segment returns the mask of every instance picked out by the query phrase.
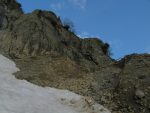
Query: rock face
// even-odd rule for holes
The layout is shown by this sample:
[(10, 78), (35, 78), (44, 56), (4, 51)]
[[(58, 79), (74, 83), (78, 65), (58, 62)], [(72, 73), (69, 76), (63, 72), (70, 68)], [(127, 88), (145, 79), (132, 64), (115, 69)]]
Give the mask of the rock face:
[(126, 113), (136, 113), (140, 111), (140, 113), (146, 113), (150, 112), (150, 99), (148, 95), (150, 95), (150, 55), (148, 54), (139, 55), (137, 54), (129, 55), (119, 61), (112, 60), (109, 55), (108, 44), (96, 38), (90, 38), (82, 39), (78, 37), (72, 32), (65, 28), (62, 23), (59, 17), (58, 17), (52, 12), (48, 11), (36, 10), (28, 14), (24, 14), (21, 8), (21, 5), (14, 0), (0, 0), (0, 53), (13, 59), (17, 65), (21, 70), (15, 74), (17, 78), (26, 80), (32, 83), (42, 86), (49, 86), (63, 89), (67, 89), (79, 94), (92, 97), (98, 102), (106, 106), (111, 109), (115, 113), (119, 112)]
[[(137, 54), (131, 54), (133, 55), (129, 55), (122, 59), (120, 62), (123, 67), (122, 66), (122, 70), (120, 74), (120, 82), (118, 90), (118, 97), (121, 103), (122, 101), (126, 102), (124, 106), (130, 106), (130, 108), (127, 108), (131, 110), (130, 112), (134, 111), (144, 113), (148, 113), (150, 109), (150, 96), (149, 98), (150, 92), (150, 88), (149, 90), (150, 82), (150, 55), (148, 54), (139, 55)], [(134, 106), (136, 105), (137, 107)]]
[(0, 0), (0, 30), (6, 29), (11, 27), (12, 26), (12, 22), (16, 20), (21, 14), (23, 14), (21, 7), (21, 5), (14, 0)]
[[(20, 57), (43, 55), (50, 55), (53, 53), (69, 57), (73, 60), (87, 60), (87, 61), (97, 65), (102, 63), (103, 60), (99, 60), (99, 59), (103, 59), (109, 62), (111, 62), (111, 60), (108, 56), (104, 55), (107, 54), (103, 52), (103, 48), (105, 48), (105, 44), (101, 41), (97, 39), (81, 39), (79, 38), (75, 35), (64, 28), (60, 20), (54, 13), (46, 11), (37, 10), (33, 12), (34, 13), (20, 15), (19, 18), (13, 21), (11, 29), (9, 28), (5, 28), (9, 31), (6, 32), (6, 30), (1, 31), (1, 40), (0, 44), (2, 53), (4, 51), (8, 53), (12, 56), (15, 57), (22, 58)], [(2, 28), (4, 29), (5, 27), (5, 23), (3, 20), (2, 24)], [(3, 19), (8, 18), (7, 17), (7, 16), (4, 18), (3, 16)], [(93, 49), (96, 48), (98, 49)]]

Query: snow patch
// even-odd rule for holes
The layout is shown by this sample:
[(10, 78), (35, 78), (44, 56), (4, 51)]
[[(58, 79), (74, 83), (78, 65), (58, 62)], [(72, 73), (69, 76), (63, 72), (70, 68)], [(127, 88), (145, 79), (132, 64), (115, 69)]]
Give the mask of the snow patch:
[(24, 80), (19, 80), (15, 78), (12, 74), (18, 71), (19, 71), (14, 62), (1, 55), (0, 56), (0, 113), (110, 113), (109, 111), (102, 106), (98, 104), (96, 104), (93, 100), (89, 98), (85, 98), (81, 96), (71, 92), (67, 90), (61, 90), (53, 88), (47, 87), (45, 88), (37, 86), (28, 82)]

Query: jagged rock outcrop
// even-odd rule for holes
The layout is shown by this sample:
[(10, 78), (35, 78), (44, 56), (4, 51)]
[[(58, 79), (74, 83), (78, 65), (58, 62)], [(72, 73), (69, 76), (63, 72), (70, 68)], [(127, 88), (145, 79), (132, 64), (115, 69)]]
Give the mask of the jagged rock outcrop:
[[(103, 42), (98, 39), (81, 39), (74, 34), (74, 33), (70, 32), (64, 28), (59, 18), (52, 12), (37, 10), (32, 13), (28, 14), (23, 14), (16, 18), (11, 25), (11, 28), (8, 28), (8, 31), (1, 31), (1, 40), (0, 44), (1, 48), (0, 51), (7, 53), (11, 56), (16, 57), (36, 56), (37, 55), (49, 55), (55, 52), (56, 54), (68, 56), (70, 58), (77, 61), (78, 60), (86, 60), (91, 62), (96, 65), (104, 63), (100, 59), (111, 62), (111, 60), (106, 54), (103, 50), (105, 46)], [(3, 20), (2, 24), (6, 24)], [(5, 16), (8, 18), (9, 14)], [(4, 25), (3, 26), (4, 29)]]
[(53, 12), (49, 11), (36, 10), (28, 14), (24, 14), (21, 8), (21, 5), (14, 0), (0, 0), (0, 53), (13, 59), (21, 70), (14, 75), (18, 78), (27, 80), (32, 83), (42, 86), (49, 86), (63, 89), (67, 89), (73, 91), (77, 93), (85, 96), (89, 96), (93, 98), (98, 102), (106, 106), (111, 109), (115, 113), (136, 113), (140, 111), (140, 113), (148, 113), (150, 110), (150, 99), (148, 95), (150, 95), (150, 54), (145, 54), (141, 55), (135, 54), (127, 56), (119, 61), (116, 61), (110, 58), (109, 53), (109, 48), (108, 44), (96, 38), (91, 38), (81, 39), (64, 27), (59, 17), (56, 16)]
[(21, 8), (21, 5), (14, 0), (0, 0), (0, 30), (1, 30), (9, 28), (11, 29), (13, 21), (14, 21), (18, 18), (19, 18), (20, 15), (24, 13), (23, 12)]

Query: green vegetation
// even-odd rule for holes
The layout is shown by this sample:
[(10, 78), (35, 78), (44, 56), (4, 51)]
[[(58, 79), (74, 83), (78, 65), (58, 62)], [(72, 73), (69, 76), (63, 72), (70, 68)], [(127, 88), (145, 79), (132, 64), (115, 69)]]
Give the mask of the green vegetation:
[(105, 43), (102, 47), (102, 49), (105, 55), (112, 56), (112, 51), (111, 53), (110, 45), (107, 43)]
[(62, 23), (64, 28), (69, 31), (75, 33), (74, 26), (73, 22), (71, 20), (67, 19), (62, 22), (64, 23)]

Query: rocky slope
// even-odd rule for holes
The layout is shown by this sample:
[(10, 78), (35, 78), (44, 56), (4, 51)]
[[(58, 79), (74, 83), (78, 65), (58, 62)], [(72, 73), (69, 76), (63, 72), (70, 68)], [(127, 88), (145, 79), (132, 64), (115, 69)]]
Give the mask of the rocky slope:
[(19, 71), (14, 62), (1, 55), (0, 56), (0, 112), (3, 113), (110, 113), (109, 111), (102, 106), (96, 103), (90, 98), (81, 96), (67, 90), (63, 90), (47, 87), (46, 88), (35, 85), (28, 82), (24, 80), (19, 80), (14, 77), (12, 73)]
[(82, 39), (78, 37), (72, 32), (69, 31), (62, 23), (59, 17), (58, 17), (52, 12), (48, 11), (36, 10), (29, 14), (24, 14), (21, 9), (21, 5), (14, 0), (0, 0), (0, 53), (13, 59), (21, 70), (15, 74), (17, 78), (26, 80), (32, 83), (43, 86), (49, 86), (63, 89), (67, 89), (79, 94), (92, 97), (98, 102), (108, 107), (115, 113), (137, 113), (137, 111), (141, 113), (146, 113), (150, 112), (150, 100), (148, 95), (150, 95), (150, 54), (145, 54), (141, 55), (135, 54), (127, 56), (119, 61), (116, 61), (110, 58), (108, 54), (108, 44), (96, 38), (92, 38)]

